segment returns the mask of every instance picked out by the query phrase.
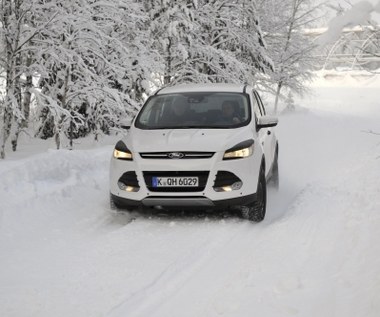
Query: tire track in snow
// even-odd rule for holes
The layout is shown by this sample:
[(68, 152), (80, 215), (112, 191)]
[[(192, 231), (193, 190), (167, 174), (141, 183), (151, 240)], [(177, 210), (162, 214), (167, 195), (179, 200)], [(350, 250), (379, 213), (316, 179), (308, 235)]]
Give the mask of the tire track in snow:
[[(334, 311), (344, 312), (348, 316), (368, 315), (375, 316), (375, 310), (369, 308), (370, 302), (376, 298), (360, 299), (357, 306), (351, 307), (345, 300), (339, 301), (334, 300), (337, 293), (342, 293), (354, 303), (355, 292), (351, 292), (351, 284), (364, 293), (368, 292), (362, 287), (377, 290), (376, 281), (372, 281), (379, 271), (374, 263), (370, 264), (364, 260), (378, 247), (365, 247), (374, 237), (364, 233), (377, 232), (367, 226), (379, 225), (380, 216), (374, 213), (377, 207), (369, 205), (367, 215), (354, 215), (351, 208), (349, 196), (356, 191), (356, 186), (349, 182), (353, 176), (341, 170), (336, 173), (342, 177), (324, 182), (318, 181), (309, 185), (299, 193), (285, 215), (276, 222), (265, 222), (259, 225), (244, 224), (236, 227), (231, 223), (234, 233), (233, 237), (224, 240), (223, 247), (211, 245), (207, 247), (213, 253), (199, 260), (200, 253), (181, 259), (165, 269), (149, 286), (123, 302), (107, 315), (112, 317), (123, 316), (220, 316), (239, 316), (258, 307), (263, 315), (304, 315), (311, 316), (328, 315)], [(352, 278), (365, 268), (362, 278), (365, 282)], [(359, 194), (367, 203), (371, 202), (370, 196), (364, 193)], [(364, 225), (362, 233), (358, 232), (356, 223)], [(373, 224), (366, 223), (369, 216), (373, 220)], [(309, 304), (305, 306), (300, 298)], [(196, 304), (190, 306), (190, 299)], [(373, 185), (373, 180), (365, 182)]]
[[(349, 181), (353, 175), (345, 175), (342, 180), (324, 183), (317, 182), (304, 191), (293, 204), (286, 217), (275, 223), (269, 225), (261, 238), (266, 243), (240, 264), (241, 270), (250, 279), (248, 283), (239, 277), (239, 269), (230, 279), (230, 288), (236, 291), (229, 291), (227, 287), (221, 289), (220, 299), (228, 299), (234, 309), (229, 315), (227, 303), (222, 310), (226, 316), (237, 316), (244, 315), (244, 311), (252, 311), (255, 306), (260, 306), (261, 315), (267, 316), (292, 315), (311, 316), (330, 315), (335, 311), (342, 312), (341, 316), (376, 316), (376, 309), (368, 309), (371, 305), (365, 297), (357, 298), (358, 292), (352, 292), (351, 284), (361, 290), (361, 294), (368, 294), (367, 288), (372, 289), (371, 293), (376, 295), (376, 282), (371, 280), (379, 274), (378, 265), (367, 261), (372, 253), (379, 254), (379, 248), (370, 241), (378, 241), (379, 233), (375, 238), (374, 233), (379, 231), (369, 228), (379, 226), (379, 216), (369, 227), (367, 221), (375, 215), (376, 206), (368, 206), (366, 212), (361, 214), (361, 228), (347, 228), (352, 219), (349, 215), (355, 206), (351, 206), (348, 198), (358, 190)], [(248, 268), (255, 262), (261, 269), (257, 271)], [(208, 311), (202, 315), (213, 316), (212, 312)], [(363, 193), (367, 201), (371, 201), (367, 193)], [(303, 305), (301, 298), (310, 305)], [(360, 305), (348, 305), (355, 302)], [(270, 246), (272, 250), (264, 249)], [(344, 295), (337, 298), (337, 294)]]
[(195, 252), (190, 253), (178, 259), (171, 263), (151, 281), (146, 285), (135, 292), (111, 310), (106, 315), (112, 317), (129, 315), (127, 316), (151, 316), (155, 315), (156, 309), (168, 302), (170, 302), (174, 295), (180, 290), (201, 271), (222, 254), (226, 246), (237, 239), (240, 239), (243, 228), (252, 227), (248, 223), (237, 221), (232, 221), (233, 228), (231, 224), (222, 220), (219, 224), (215, 223), (214, 225), (223, 227), (223, 236), (219, 233), (216, 237), (211, 234), (207, 244), (198, 245)]

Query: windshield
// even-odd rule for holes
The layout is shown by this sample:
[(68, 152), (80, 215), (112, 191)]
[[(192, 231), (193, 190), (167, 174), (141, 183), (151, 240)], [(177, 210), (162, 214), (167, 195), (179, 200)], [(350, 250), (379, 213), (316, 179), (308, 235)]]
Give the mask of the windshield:
[(205, 93), (187, 93), (158, 95), (150, 98), (139, 113), (135, 124), (137, 128), (146, 129), (164, 129), (207, 128), (234, 128), (246, 125), (250, 120), (251, 114), (247, 96), (241, 93), (229, 93), (215, 92)]

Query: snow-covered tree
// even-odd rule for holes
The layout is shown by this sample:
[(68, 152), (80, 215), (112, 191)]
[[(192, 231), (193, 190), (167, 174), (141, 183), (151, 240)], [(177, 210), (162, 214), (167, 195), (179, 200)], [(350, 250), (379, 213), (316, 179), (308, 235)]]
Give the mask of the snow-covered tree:
[(345, 11), (340, 11), (337, 17), (336, 17), (329, 22), (329, 27), (327, 31), (318, 39), (318, 44), (322, 46), (335, 41), (340, 37), (342, 32), (345, 27), (350, 27), (362, 24), (368, 24), (368, 20), (370, 22), (372, 13), (380, 13), (380, 0), (378, 0), (376, 5), (367, 1), (361, 1), (355, 4), (349, 9)]
[(285, 0), (280, 2), (273, 0), (261, 0), (258, 6), (260, 12), (260, 16), (264, 22), (262, 27), (265, 34), (264, 38), (267, 43), (269, 53), (275, 64), (276, 68), (272, 74), (271, 79), (276, 86), (275, 93), (275, 112), (277, 112), (278, 102), (283, 88), (287, 88), (296, 93), (302, 93), (305, 88), (304, 82), (311, 78), (311, 72), (316, 60), (315, 55), (313, 51), (316, 46), (312, 39), (305, 34), (305, 29), (309, 27), (319, 18), (318, 11), (322, 5), (311, 0)]
[(0, 153), (1, 158), (5, 158), (5, 146), (11, 132), (13, 118), (16, 113), (20, 118), (21, 116), (18, 111), (21, 103), (20, 99), (21, 95), (18, 83), (20, 77), (16, 69), (19, 67), (20, 61), (20, 55), (15, 51), (19, 48), (20, 42), (21, 26), (18, 22), (22, 12), (21, 4), (18, 2), (13, 3), (10, 1), (1, 0), (1, 46), (1, 73), (4, 74), (5, 87), (1, 102), (1, 109), (0, 113), (2, 117), (0, 123), (1, 132), (0, 133), (1, 148)]
[(270, 70), (273, 66), (271, 60), (266, 53), (265, 43), (263, 39), (255, 6), (253, 1), (240, 0), (236, 1), (225, 1), (221, 0), (209, 1), (198, 1), (198, 8), (195, 16), (195, 20), (197, 27), (197, 36), (186, 64), (185, 75), (198, 81), (225, 82), (254, 82), (256, 74)]
[(194, 16), (197, 4), (197, 0), (174, 0), (170, 1), (154, 0), (144, 0), (144, 7), (149, 19), (149, 24), (148, 33), (151, 40), (151, 49), (157, 52), (160, 64), (160, 68), (155, 70), (161, 74), (162, 80), (162, 84), (166, 85), (173, 81), (184, 68), (186, 61), (189, 57), (189, 52), (196, 39), (198, 29), (194, 22)]
[(4, 91), (0, 105), (0, 129), (1, 157), (5, 156), (5, 145), (10, 135), (15, 150), (20, 131), (27, 127), (30, 116), (30, 106), (33, 100), (33, 117), (39, 121), (37, 135), (42, 138), (55, 137), (57, 148), (61, 147), (62, 136), (69, 138), (71, 147), (73, 139), (93, 133), (96, 139), (100, 133), (108, 133), (123, 117), (132, 115), (136, 112), (155, 78), (161, 79), (155, 86), (168, 85), (184, 82), (247, 82), (254, 83), (261, 74), (273, 72), (273, 64), (268, 56), (263, 32), (261, 31), (257, 9), (253, 0), (148, 0), (1, 0), (1, 26), (0, 30), (1, 48), (0, 70), (4, 77)]
[(174, 84), (184, 82), (253, 82), (256, 74), (272, 69), (272, 62), (266, 53), (265, 44), (263, 40), (255, 7), (253, 1), (243, 0), (230, 1), (216, 0), (212, 1), (204, 0), (188, 0), (160, 1), (146, 1), (145, 7), (151, 19), (150, 30), (153, 43), (153, 49), (157, 50), (160, 55), (163, 66), (161, 70), (164, 80), (164, 84)]
[[(46, 10), (57, 13), (57, 22), (45, 31), (41, 36), (40, 60), (44, 60), (40, 67), (40, 90), (35, 91), (40, 106), (43, 111), (42, 116), (45, 120), (39, 132), (53, 131), (59, 149), (62, 133), (69, 137), (71, 147), (73, 138), (86, 135), (92, 130), (96, 138), (100, 131), (106, 132), (120, 117), (134, 112), (145, 91), (149, 87), (145, 80), (150, 73), (149, 53), (144, 60), (139, 54), (145, 54), (144, 44), (139, 40), (143, 38), (139, 32), (138, 24), (143, 24), (143, 18), (139, 16), (138, 3), (131, 1), (115, 1), (111, 2), (82, 0), (72, 0), (57, 4), (54, 0)], [(45, 126), (53, 124), (53, 129)]]
[[(4, 92), (0, 108), (0, 142), (1, 146), (0, 157), (5, 158), (5, 146), (9, 137), (13, 132), (12, 141), (13, 150), (16, 150), (18, 136), (22, 128), (27, 126), (30, 103), (30, 85), (32, 80), (30, 71), (31, 61), (31, 49), (33, 39), (38, 35), (42, 28), (46, 27), (52, 21), (54, 17), (48, 17), (38, 25), (34, 23), (36, 19), (38, 9), (40, 5), (39, 1), (31, 0), (27, 1), (21, 0), (2, 0), (0, 4), (0, 48), (1, 52), (0, 64), (1, 72), (4, 82)], [(26, 80), (22, 79), (22, 75), (26, 75)]]
[(12, 133), (12, 147), (16, 148), (18, 135), (23, 128), (27, 127), (32, 97), (35, 101), (35, 107), (40, 123), (37, 133), (42, 138), (55, 137), (58, 149), (61, 143), (61, 137), (66, 134), (72, 146), (72, 139), (93, 132), (96, 139), (100, 132), (108, 132), (122, 117), (134, 115), (150, 87), (150, 78), (157, 68), (157, 55), (155, 51), (150, 50), (151, 39), (146, 36), (147, 32), (148, 18), (139, 0), (116, 0), (112, 1), (94, 0), (71, 0), (60, 2), (53, 0), (0, 0), (0, 31), (1, 49), (0, 70), (4, 78), (1, 84), (4, 88), (0, 105), (0, 135), (1, 157), (5, 157), (5, 144)]

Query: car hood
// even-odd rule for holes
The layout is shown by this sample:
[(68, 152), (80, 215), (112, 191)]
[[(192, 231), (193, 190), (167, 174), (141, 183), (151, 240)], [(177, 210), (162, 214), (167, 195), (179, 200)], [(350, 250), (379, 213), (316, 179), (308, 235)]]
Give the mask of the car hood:
[(178, 151), (200, 151), (213, 152), (224, 151), (240, 142), (248, 139), (252, 139), (252, 133), (247, 126), (242, 128), (232, 129), (180, 129), (158, 130), (143, 130), (135, 128), (130, 129), (124, 141), (129, 149), (133, 152), (155, 152)]

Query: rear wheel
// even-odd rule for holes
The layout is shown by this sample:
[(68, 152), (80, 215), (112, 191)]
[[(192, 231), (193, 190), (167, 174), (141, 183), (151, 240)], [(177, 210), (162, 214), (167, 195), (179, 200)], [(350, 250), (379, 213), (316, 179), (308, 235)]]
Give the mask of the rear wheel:
[(267, 195), (266, 190), (267, 192), (266, 183), (265, 172), (264, 168), (261, 168), (256, 195), (256, 199), (253, 203), (241, 207), (241, 214), (243, 218), (251, 221), (258, 222), (262, 221), (265, 217), (266, 209), (266, 201)]

